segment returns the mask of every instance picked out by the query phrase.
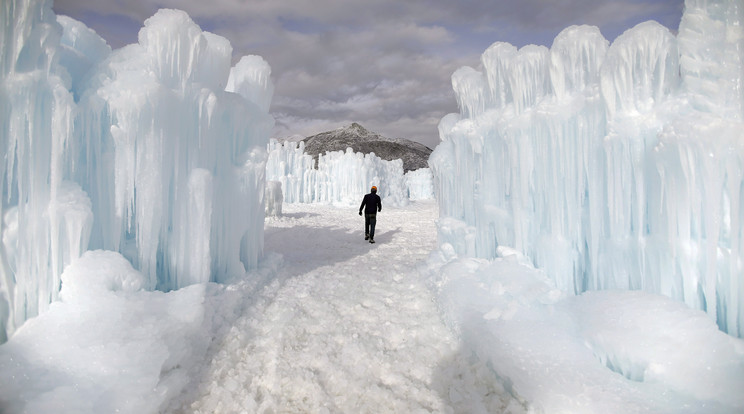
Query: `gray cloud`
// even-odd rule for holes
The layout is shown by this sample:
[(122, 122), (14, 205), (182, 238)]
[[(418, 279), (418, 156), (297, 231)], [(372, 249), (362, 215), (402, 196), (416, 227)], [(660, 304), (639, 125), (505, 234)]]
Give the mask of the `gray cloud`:
[(54, 10), (82, 21), (101, 34), (114, 48), (136, 41), (137, 32), (143, 21), (161, 7), (179, 8), (186, 11), (204, 29), (226, 37), (233, 44), (235, 60), (246, 54), (260, 54), (270, 63), (276, 89), (271, 110), (277, 120), (275, 136), (308, 135), (355, 122), (391, 137), (407, 137), (433, 147), (438, 142), (437, 125), (443, 115), (457, 110), (450, 82), (451, 73), (463, 64), (477, 66), (480, 54), (495, 40), (507, 41), (519, 46), (529, 43), (551, 44), (553, 36), (570, 24), (595, 24), (611, 39), (641, 21), (656, 18), (676, 31), (683, 0), (668, 1), (636, 0), (562, 0), (549, 2), (542, 0), (505, 1), (397, 0), (317, 0), (305, 2), (288, 0), (146, 0), (56, 0)]

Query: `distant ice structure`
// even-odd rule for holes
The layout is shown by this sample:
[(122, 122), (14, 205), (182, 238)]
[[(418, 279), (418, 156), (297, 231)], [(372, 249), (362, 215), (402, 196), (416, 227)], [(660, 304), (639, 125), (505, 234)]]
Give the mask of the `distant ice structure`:
[(421, 168), (416, 170), (410, 171), (405, 174), (406, 186), (408, 190), (408, 196), (409, 200), (422, 200), (433, 199), (434, 190), (433, 183), (433, 178), (430, 168)]
[(744, 248), (742, 229), (744, 214), (744, 66), (744, 10), (739, 0), (702, 1), (688, 0), (677, 37), (656, 22), (645, 22), (625, 32), (610, 45), (596, 27), (572, 26), (559, 33), (550, 49), (530, 45), (519, 50), (507, 43), (495, 43), (482, 54), (483, 73), (464, 66), (451, 76), (461, 113), (444, 116), (439, 126), (442, 141), (430, 158), (441, 215), (440, 238), (460, 254), (494, 259), (499, 245), (513, 246), (546, 271), (561, 289), (574, 293), (602, 289), (632, 289), (664, 294), (708, 313), (723, 330), (735, 336), (744, 337)]
[(371, 186), (376, 185), (384, 204), (394, 206), (405, 206), (409, 199), (421, 199), (432, 198), (433, 194), (431, 179), (427, 182), (426, 174), (431, 174), (426, 168), (403, 174), (402, 160), (385, 161), (373, 154), (354, 153), (349, 147), (346, 151), (328, 152), (319, 156), (317, 170), (312, 157), (304, 152), (304, 142), (286, 141), (282, 143), (272, 139), (268, 146), (267, 179), (281, 182), (285, 203), (312, 203), (316, 202), (352, 205), (360, 203), (363, 195), (369, 192)]
[(272, 138), (267, 146), (268, 156), (266, 170), (266, 181), (277, 181), (281, 183), (283, 194), (283, 201), (287, 203), (308, 203), (313, 201), (315, 193), (311, 190), (313, 186), (316, 173), (314, 160), (312, 156), (304, 153), (304, 142), (285, 141), (281, 143)]
[(27, 319), (45, 310), (59, 296), (61, 270), (88, 249), (118, 250), (145, 276), (144, 288), (168, 290), (199, 282), (218, 281), (255, 267), (262, 250), (263, 234), (266, 145), (274, 121), (267, 111), (273, 92), (268, 64), (258, 56), (247, 56), (230, 69), (232, 48), (226, 39), (202, 30), (182, 11), (163, 9), (146, 21), (139, 34), (139, 42), (114, 51), (94, 32), (71, 18), (53, 15), (50, 0), (10, 0), (0, 11), (0, 140), (5, 153), (0, 162), (2, 194), (2, 246), (0, 250), (0, 343)]

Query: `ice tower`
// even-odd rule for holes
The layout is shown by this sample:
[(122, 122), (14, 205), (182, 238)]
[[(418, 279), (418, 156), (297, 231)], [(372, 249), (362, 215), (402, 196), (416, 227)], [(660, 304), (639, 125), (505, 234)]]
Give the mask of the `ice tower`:
[(255, 266), (262, 251), (266, 147), (274, 119), (267, 113), (273, 92), (268, 64), (258, 56), (245, 56), (231, 69), (232, 48), (226, 39), (200, 29), (185, 12), (163, 9), (144, 23), (138, 42), (113, 52), (99, 36), (78, 21), (52, 13), (50, 0), (7, 0), (0, 7), (0, 140), (5, 155), (0, 160), (1, 212), (3, 216), (0, 255), (0, 342), (27, 319), (44, 310), (59, 295), (61, 269), (89, 248), (119, 251), (148, 278), (147, 288), (169, 290), (199, 282), (216, 281), (240, 275)]
[(744, 248), (742, 241), (744, 166), (744, 6), (739, 0), (687, 1), (677, 37), (656, 22), (645, 22), (625, 32), (610, 45), (596, 27), (572, 26), (559, 33), (550, 49), (531, 45), (518, 50), (507, 43), (495, 43), (482, 54), (482, 72), (465, 66), (451, 76), (461, 113), (446, 115), (439, 124), (441, 142), (430, 158), (440, 210), (440, 240), (452, 245), (459, 254), (494, 258), (498, 244), (516, 247), (550, 275), (559, 288), (575, 293), (599, 289), (640, 289), (667, 295), (707, 312), (725, 332), (744, 337)]

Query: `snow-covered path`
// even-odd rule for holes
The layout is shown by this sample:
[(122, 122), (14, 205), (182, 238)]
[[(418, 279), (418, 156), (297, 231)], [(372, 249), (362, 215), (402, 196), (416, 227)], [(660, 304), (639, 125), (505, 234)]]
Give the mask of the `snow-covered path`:
[(265, 251), (280, 253), (284, 259), (277, 278), (263, 286), (244, 308), (230, 332), (212, 351), (196, 394), (197, 400), (182, 405), (182, 411), (207, 413), (228, 412), (451, 412), (466, 401), (469, 407), (480, 406), (490, 412), (502, 411), (504, 404), (496, 379), (475, 377), (492, 375), (486, 368), (470, 365), (465, 357), (458, 355), (458, 343), (442, 322), (431, 294), (415, 267), (434, 249), (436, 241), (436, 205), (426, 201), (401, 209), (385, 208), (378, 218), (376, 245), (363, 241), (363, 220), (353, 207), (345, 209), (319, 205), (285, 205), (284, 218), (267, 220)]

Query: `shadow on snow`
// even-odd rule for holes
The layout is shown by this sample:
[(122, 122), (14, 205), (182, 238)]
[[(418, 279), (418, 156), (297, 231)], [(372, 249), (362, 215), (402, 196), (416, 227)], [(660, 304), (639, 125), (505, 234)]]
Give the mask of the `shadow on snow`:
[(319, 227), (303, 225), (299, 225), (288, 228), (270, 228), (265, 231), (265, 253), (274, 252), (281, 254), (288, 269), (294, 275), (303, 274), (324, 266), (345, 262), (368, 253), (370, 249), (385, 243), (390, 243), (396, 233), (400, 232), (400, 228), (377, 233), (376, 243), (371, 245), (364, 239), (363, 228), (356, 230), (340, 227)]

